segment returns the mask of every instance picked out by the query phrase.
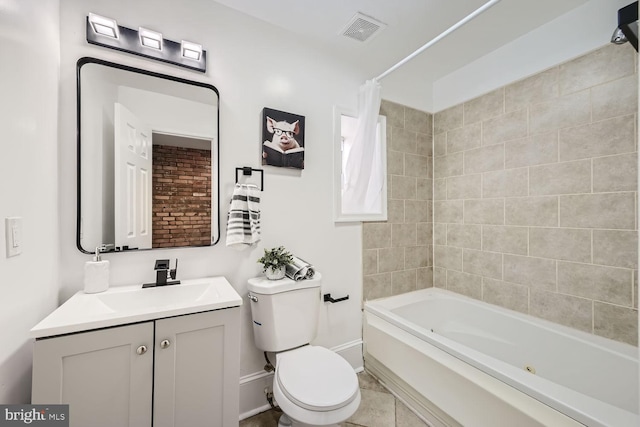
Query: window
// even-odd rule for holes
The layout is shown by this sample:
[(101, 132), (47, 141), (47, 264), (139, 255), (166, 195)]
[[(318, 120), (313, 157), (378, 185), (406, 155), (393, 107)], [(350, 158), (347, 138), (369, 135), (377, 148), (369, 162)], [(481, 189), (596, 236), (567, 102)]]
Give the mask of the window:
[[(358, 123), (357, 115), (355, 111), (340, 107), (334, 107), (334, 222), (383, 221), (387, 219), (387, 184), (386, 161), (386, 120), (385, 116), (379, 116), (374, 141), (371, 147), (367, 147), (368, 152), (373, 148), (371, 159), (367, 159), (364, 167), (354, 167), (353, 162), (348, 162), (349, 156), (360, 155), (357, 150), (352, 151)], [(355, 197), (348, 184), (353, 181), (354, 174), (365, 174), (359, 178), (366, 184), (358, 191), (359, 195)]]

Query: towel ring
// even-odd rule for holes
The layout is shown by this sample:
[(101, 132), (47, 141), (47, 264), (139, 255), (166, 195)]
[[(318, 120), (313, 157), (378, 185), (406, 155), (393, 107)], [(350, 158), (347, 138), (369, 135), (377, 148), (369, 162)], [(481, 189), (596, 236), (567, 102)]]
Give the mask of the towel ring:
[(249, 167), (236, 167), (235, 170), (236, 177), (235, 179), (235, 183), (237, 184), (239, 180), (238, 171), (242, 171), (243, 175), (246, 176), (251, 176), (254, 171), (256, 172), (260, 172), (261, 176), (260, 185), (260, 191), (264, 191), (264, 170), (262, 169), (257, 169)]

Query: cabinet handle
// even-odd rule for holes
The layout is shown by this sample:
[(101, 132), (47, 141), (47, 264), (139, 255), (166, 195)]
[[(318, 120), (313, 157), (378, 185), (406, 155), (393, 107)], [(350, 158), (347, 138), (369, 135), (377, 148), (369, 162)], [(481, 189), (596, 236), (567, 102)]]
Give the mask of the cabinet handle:
[(142, 345), (137, 348), (136, 352), (138, 355), (142, 355), (146, 353), (147, 351), (147, 347), (144, 345)]
[(171, 343), (170, 342), (170, 341), (166, 339), (161, 341), (160, 346), (163, 349), (165, 349), (169, 347)]

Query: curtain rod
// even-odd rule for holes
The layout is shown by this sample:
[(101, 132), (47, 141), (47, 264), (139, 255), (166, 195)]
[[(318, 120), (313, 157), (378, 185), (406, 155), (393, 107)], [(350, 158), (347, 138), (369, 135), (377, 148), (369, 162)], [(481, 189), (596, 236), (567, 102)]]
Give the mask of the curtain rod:
[(473, 12), (427, 43), (402, 60), (374, 79), (378, 81), (382, 79), (421, 53), (425, 50), (465, 24), (500, 1), (501, 0), (491, 0)]

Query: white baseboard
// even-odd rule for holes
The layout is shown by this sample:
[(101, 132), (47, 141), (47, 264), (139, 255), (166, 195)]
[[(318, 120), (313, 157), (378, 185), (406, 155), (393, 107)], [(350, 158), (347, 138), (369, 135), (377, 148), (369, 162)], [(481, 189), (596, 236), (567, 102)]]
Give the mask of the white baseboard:
[[(267, 387), (271, 390), (273, 379), (273, 373), (269, 373), (264, 370), (240, 377), (240, 420), (247, 418), (270, 409), (263, 390)], [(339, 354), (349, 362), (356, 372), (360, 372), (364, 370), (363, 354), (363, 341), (359, 339), (331, 348), (331, 350)]]

